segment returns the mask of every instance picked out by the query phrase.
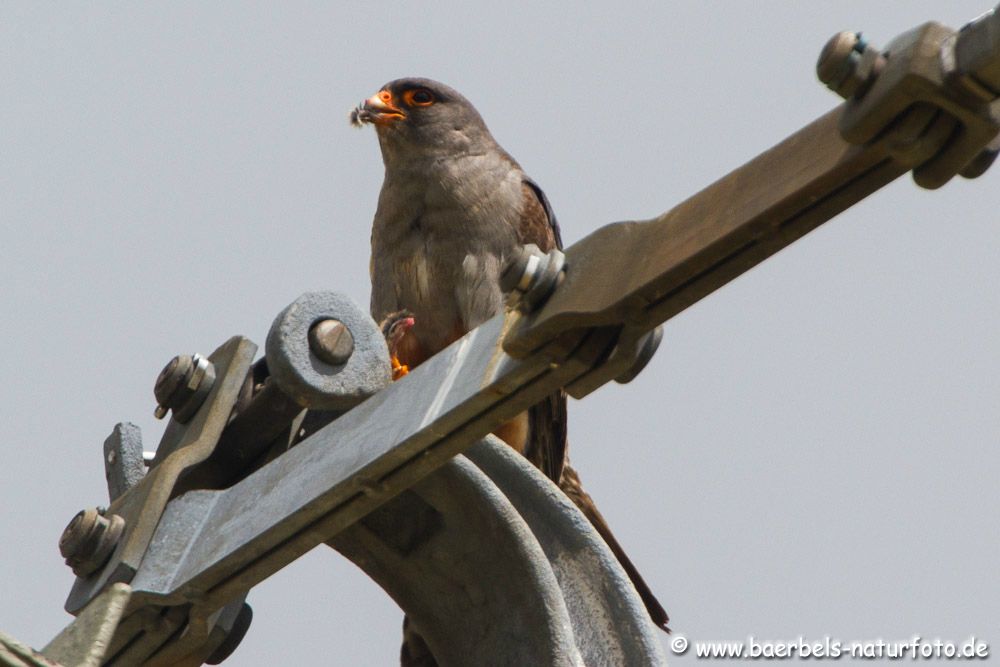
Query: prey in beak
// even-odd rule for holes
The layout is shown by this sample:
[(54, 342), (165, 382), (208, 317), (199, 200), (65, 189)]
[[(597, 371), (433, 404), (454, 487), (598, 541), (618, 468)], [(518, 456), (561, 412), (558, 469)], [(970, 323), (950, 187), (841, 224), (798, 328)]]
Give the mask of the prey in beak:
[(350, 112), (349, 119), (351, 124), (356, 127), (360, 127), (368, 123), (379, 125), (386, 125), (406, 117), (403, 111), (396, 104), (390, 91), (384, 89), (363, 101)]

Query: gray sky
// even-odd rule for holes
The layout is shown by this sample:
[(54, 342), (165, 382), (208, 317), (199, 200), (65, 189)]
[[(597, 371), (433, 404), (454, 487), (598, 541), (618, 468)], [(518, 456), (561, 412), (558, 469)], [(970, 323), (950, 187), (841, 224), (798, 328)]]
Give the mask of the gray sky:
[[(209, 352), (232, 334), (245, 334), (261, 345), (273, 316), (304, 290), (336, 288), (367, 304), (368, 234), (383, 171), (374, 132), (350, 129), (346, 111), (386, 81), (404, 75), (427, 75), (455, 86), (477, 105), (496, 136), (550, 195), (569, 245), (606, 223), (658, 215), (835, 105), (838, 100), (814, 80), (814, 61), (826, 39), (840, 29), (862, 29), (878, 45), (932, 17), (955, 27), (989, 8), (989, 0), (839, 2), (690, 2), (548, 7), (530, 4), (274, 3), (1, 4), (0, 13), (0, 341), (0, 412), (0, 502), (4, 504), (0, 628), (40, 648), (71, 619), (61, 608), (73, 578), (58, 556), (57, 537), (77, 509), (106, 502), (100, 444), (118, 420), (138, 423), (152, 447), (163, 427), (153, 419), (152, 383), (163, 364), (177, 352)], [(1000, 576), (997, 569), (1000, 454), (1000, 191), (997, 172), (927, 193), (903, 178), (671, 321), (654, 363), (630, 386), (610, 385), (570, 408), (573, 459), (615, 532), (671, 614), (673, 629), (692, 640), (834, 636), (843, 640), (982, 637), (1000, 653)], [(384, 665), (396, 661), (401, 614), (385, 594), (341, 557), (323, 546), (251, 592), (255, 623), (229, 664)]]

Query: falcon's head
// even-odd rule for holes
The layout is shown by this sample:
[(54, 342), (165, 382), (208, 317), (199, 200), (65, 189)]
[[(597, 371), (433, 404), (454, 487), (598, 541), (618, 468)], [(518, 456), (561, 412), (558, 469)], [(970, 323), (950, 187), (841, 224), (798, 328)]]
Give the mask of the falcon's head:
[(468, 151), (471, 146), (478, 146), (483, 141), (495, 143), (479, 113), (468, 100), (455, 90), (441, 83), (425, 78), (402, 78), (387, 83), (376, 93), (359, 104), (350, 114), (350, 122), (358, 128), (368, 123), (375, 126), (385, 157), (404, 150), (411, 158), (416, 153), (434, 153)]

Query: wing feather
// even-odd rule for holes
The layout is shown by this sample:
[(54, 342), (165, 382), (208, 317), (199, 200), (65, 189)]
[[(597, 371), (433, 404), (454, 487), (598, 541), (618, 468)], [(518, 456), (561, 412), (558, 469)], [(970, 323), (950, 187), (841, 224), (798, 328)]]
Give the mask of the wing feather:
[(547, 198), (539, 186), (532, 180), (526, 176), (522, 180), (523, 204), (518, 230), (518, 239), (521, 244), (535, 243), (544, 253), (554, 248), (562, 248), (562, 242), (560, 230), (555, 215)]
[[(529, 441), (525, 448), (525, 456), (549, 478), (559, 484), (565, 463), (567, 446), (567, 413), (565, 392), (559, 391), (549, 396), (529, 410)], [(562, 247), (560, 231), (550, 204), (540, 187), (526, 175), (522, 181), (523, 203), (518, 229), (518, 239), (521, 244), (535, 243), (543, 252)]]

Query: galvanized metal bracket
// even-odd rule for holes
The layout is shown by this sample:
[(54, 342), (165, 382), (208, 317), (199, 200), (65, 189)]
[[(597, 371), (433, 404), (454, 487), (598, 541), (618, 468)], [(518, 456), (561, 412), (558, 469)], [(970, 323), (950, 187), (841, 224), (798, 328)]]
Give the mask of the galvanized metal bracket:
[[(285, 393), (305, 407), (323, 410), (346, 411), (391, 382), (391, 368), (384, 362), (389, 356), (384, 337), (376, 323), (347, 297), (333, 292), (311, 292), (302, 295), (280, 313), (270, 329), (265, 347), (269, 371)], [(344, 363), (335, 365), (319, 360), (310, 348), (309, 331), (312, 326), (325, 319), (334, 319), (345, 325), (354, 340), (353, 351)]]
[(152, 467), (145, 477), (111, 503), (106, 513), (124, 518), (125, 529), (116, 549), (107, 564), (93, 576), (77, 579), (66, 603), (66, 610), (75, 614), (102, 590), (113, 583), (130, 581), (139, 568), (161, 516), (174, 490), (175, 483), (185, 471), (205, 460), (212, 452), (228, 420), (252, 361), (256, 346), (245, 338), (235, 336), (208, 357), (215, 367), (218, 377), (205, 403), (191, 421), (183, 427), (171, 421), (162, 440)]

